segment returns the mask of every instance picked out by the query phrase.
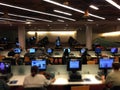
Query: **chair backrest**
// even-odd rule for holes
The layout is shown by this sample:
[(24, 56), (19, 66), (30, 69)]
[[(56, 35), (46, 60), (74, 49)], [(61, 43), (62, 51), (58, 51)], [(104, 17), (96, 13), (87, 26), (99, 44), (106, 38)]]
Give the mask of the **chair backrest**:
[(89, 86), (73, 86), (72, 85), (71, 90), (89, 90)]
[(111, 90), (120, 90), (120, 86), (115, 86), (110, 89)]
[(24, 88), (24, 90), (48, 90), (45, 88), (37, 88), (33, 87), (35, 88), (32, 87), (30, 88)]

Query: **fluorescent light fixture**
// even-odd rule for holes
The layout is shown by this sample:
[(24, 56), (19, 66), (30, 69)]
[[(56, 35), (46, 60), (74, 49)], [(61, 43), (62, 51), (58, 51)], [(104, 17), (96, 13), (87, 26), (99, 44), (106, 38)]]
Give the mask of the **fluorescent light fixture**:
[(31, 17), (20, 15), (19, 15), (8, 13), (8, 15), (18, 17), (30, 19), (42, 21), (49, 22), (53, 22), (51, 20), (43, 19)]
[(87, 19), (87, 21), (92, 21), (90, 22), (94, 21), (91, 19)]
[(14, 19), (6, 18), (1, 18), (0, 16), (0, 19), (10, 21), (20, 22), (24, 22), (25, 24), (26, 21)]
[(120, 35), (120, 31), (115, 31), (117, 32), (113, 32), (103, 33), (102, 36), (119, 36)]
[(56, 21), (63, 22), (65, 21), (63, 20), (57, 19), (59, 20)]
[(107, 2), (111, 4), (117, 8), (120, 9), (120, 5), (119, 5), (113, 1), (111, 0), (104, 0)]
[(120, 21), (120, 18), (118, 18), (116, 19)]
[[(8, 13), (9, 16), (12, 16), (24, 18), (36, 20), (48, 22), (53, 22), (51, 20), (43, 19), (31, 17), (20, 15)], [(0, 12), (0, 14), (5, 14), (2, 12)]]
[[(84, 13), (84, 11), (78, 9), (65, 5), (59, 3), (51, 0), (42, 0), (48, 2), (48, 3), (52, 3), (52, 4), (66, 8), (77, 12), (85, 14)], [(104, 20), (105, 18), (92, 14), (89, 13), (89, 15), (97, 18), (102, 19)]]
[(99, 8), (93, 5), (88, 6), (93, 9), (98, 10)]
[(67, 15), (72, 16), (72, 14), (70, 13), (65, 12), (58, 10), (54, 10), (54, 12), (55, 12)]
[(60, 18), (73, 21), (77, 21), (75, 19), (69, 18), (62, 16), (49, 13), (38, 11), (30, 9), (25, 8), (12, 5), (3, 3), (0, 3), (0, 5), (9, 7), (22, 10), (36, 13), (41, 14), (47, 15)]

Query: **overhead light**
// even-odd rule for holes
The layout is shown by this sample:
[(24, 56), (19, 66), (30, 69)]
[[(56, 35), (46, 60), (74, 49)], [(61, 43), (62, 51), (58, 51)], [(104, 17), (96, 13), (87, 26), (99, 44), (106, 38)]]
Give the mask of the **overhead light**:
[(91, 19), (87, 19), (87, 21), (92, 21), (90, 22), (94, 21)]
[[(30, 19), (43, 21), (48, 22), (53, 22), (51, 20), (43, 19), (31, 17), (20, 15), (8, 13), (8, 15), (18, 17)], [(5, 14), (1, 12), (0, 12), (0, 14)]]
[(6, 18), (1, 18), (0, 16), (0, 19), (5, 20), (18, 22), (24, 22), (25, 24), (26, 21), (14, 19)]
[(31, 24), (31, 22), (29, 21), (24, 22), (27, 24)]
[(63, 22), (65, 21), (63, 20), (57, 19), (59, 20), (56, 21)]
[(73, 21), (77, 21), (74, 19), (62, 16), (49, 13), (38, 11), (30, 9), (25, 8), (12, 5), (3, 3), (0, 3), (0, 5), (9, 7), (22, 10), (36, 13), (41, 14), (47, 15), (60, 18)]
[(120, 21), (120, 18), (118, 18), (116, 19)]
[(55, 12), (67, 15), (72, 16), (72, 14), (65, 12), (58, 10), (54, 10), (54, 12)]
[(31, 17), (20, 15), (8, 13), (8, 15), (13, 16), (24, 18), (26, 18), (36, 20), (48, 22), (53, 22), (51, 20), (43, 19)]
[(93, 9), (98, 10), (99, 8), (93, 5), (88, 6)]
[[(77, 12), (85, 14), (84, 13), (84, 11), (71, 7), (63, 4), (61, 4), (57, 2), (50, 0), (42, 0), (48, 2), (48, 3), (52, 3), (52, 4), (66, 8)], [(105, 18), (99, 16), (89, 13), (89, 15), (97, 18), (102, 19), (104, 20)]]
[(114, 6), (119, 9), (120, 9), (120, 5), (119, 5), (113, 1), (111, 0), (104, 0), (106, 1)]
[(120, 35), (120, 31), (115, 31), (117, 32), (113, 32), (103, 33), (102, 36), (119, 36)]

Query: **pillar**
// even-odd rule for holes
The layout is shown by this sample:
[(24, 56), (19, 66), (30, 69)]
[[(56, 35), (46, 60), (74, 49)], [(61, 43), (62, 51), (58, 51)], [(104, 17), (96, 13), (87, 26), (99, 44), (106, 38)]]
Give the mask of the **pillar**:
[(92, 26), (90, 25), (86, 25), (86, 46), (88, 49), (88, 50), (92, 49)]
[(20, 44), (20, 46), (24, 49), (26, 49), (25, 36), (25, 26), (23, 25), (19, 25), (18, 28), (18, 40)]

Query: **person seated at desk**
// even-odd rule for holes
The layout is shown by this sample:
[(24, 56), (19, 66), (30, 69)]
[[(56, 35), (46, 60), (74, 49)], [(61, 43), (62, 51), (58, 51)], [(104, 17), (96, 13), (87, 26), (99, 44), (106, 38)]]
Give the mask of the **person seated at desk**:
[(111, 88), (115, 86), (120, 86), (120, 63), (116, 63), (116, 62), (112, 64), (112, 66), (113, 70), (109, 73), (108, 74), (106, 77), (106, 80), (104, 77), (103, 81), (105, 82), (106, 86), (107, 89)]
[(84, 53), (83, 52), (81, 56), (82, 62), (82, 64), (87, 64), (87, 56), (91, 56), (87, 53), (87, 49)]
[(13, 57), (15, 54), (13, 47), (8, 53), (8, 54), (6, 55), (11, 56)]
[(41, 90), (46, 90), (46, 88), (45, 87), (49, 85), (55, 81), (55, 78), (53, 79), (48, 80), (43, 74), (38, 74), (38, 67), (36, 66), (32, 66), (31, 69), (31, 74), (25, 77), (23, 84), (24, 88), (41, 88)]
[(0, 80), (0, 90), (10, 90), (10, 89), (6, 82), (1, 79)]
[(24, 53), (24, 58), (27, 57), (31, 58), (30, 59), (30, 60), (35, 58), (35, 54), (31, 54), (29, 49), (27, 49), (25, 55)]
[(37, 51), (35, 53), (35, 58), (40, 58), (51, 57), (50, 55), (46, 53), (46, 51), (44, 47), (39, 47)]
[(69, 58), (69, 54), (68, 49), (65, 49), (65, 50), (62, 57), (62, 63), (65, 64), (66, 64)]
[(14, 65), (22, 65), (23, 64), (23, 60), (20, 58), (20, 54), (15, 54), (14, 56), (15, 62), (16, 64)]

